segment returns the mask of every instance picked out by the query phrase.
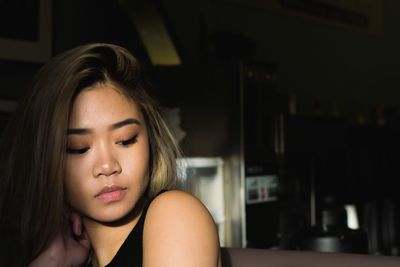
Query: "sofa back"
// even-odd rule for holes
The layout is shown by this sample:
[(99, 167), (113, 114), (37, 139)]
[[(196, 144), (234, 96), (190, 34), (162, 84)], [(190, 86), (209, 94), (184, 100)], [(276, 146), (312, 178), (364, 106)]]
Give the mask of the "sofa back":
[(396, 257), (354, 254), (336, 253), (329, 253), (302, 251), (267, 250), (261, 249), (238, 248), (221, 248), (222, 266), (225, 267), (307, 267), (396, 267), (400, 267), (400, 258)]

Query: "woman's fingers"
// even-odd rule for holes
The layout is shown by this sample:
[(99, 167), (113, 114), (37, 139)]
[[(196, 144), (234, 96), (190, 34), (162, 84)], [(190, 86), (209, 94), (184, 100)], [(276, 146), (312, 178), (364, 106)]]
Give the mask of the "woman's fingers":
[(74, 239), (84, 247), (88, 249), (90, 248), (90, 241), (87, 233), (84, 229), (81, 216), (76, 212), (70, 210), (69, 214), (69, 218), (70, 226), (72, 230), (72, 234), (74, 237)]
[(79, 236), (78, 237), (82, 235), (82, 221), (81, 217), (77, 212), (71, 211), (69, 213), (69, 219), (71, 226), (72, 232), (75, 236)]
[(79, 238), (78, 242), (83, 246), (88, 249), (90, 249), (90, 240), (86, 231), (83, 231), (83, 232)]

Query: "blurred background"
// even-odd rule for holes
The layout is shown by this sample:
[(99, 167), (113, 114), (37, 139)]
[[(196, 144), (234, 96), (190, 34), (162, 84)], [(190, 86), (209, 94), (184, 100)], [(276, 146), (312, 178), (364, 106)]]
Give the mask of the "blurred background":
[(400, 75), (400, 37), (398, 33), (400, 2), (396, 0), (180, 0), (85, 0), (16, 0), (0, 2), (0, 131), (4, 127), (36, 71), (52, 56), (83, 43), (106, 42), (118, 44), (128, 49), (143, 63), (152, 86), (152, 93), (162, 106), (162, 110), (181, 145), (185, 156), (177, 162), (184, 189), (198, 196), (209, 209), (217, 224), (222, 246), (378, 254), (398, 256), (400, 252), (400, 197), (398, 192), (400, 137)]

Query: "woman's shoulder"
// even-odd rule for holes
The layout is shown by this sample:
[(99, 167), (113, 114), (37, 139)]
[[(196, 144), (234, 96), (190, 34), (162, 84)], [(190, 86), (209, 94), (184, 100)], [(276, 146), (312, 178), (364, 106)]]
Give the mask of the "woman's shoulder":
[(184, 191), (178, 190), (167, 190), (169, 191), (164, 191), (156, 196), (151, 203), (149, 207), (149, 211), (158, 212), (158, 210), (166, 212), (165, 208), (170, 212), (178, 211), (187, 208), (194, 209), (193, 212), (208, 212), (204, 205), (194, 196)]
[[(160, 224), (168, 226), (172, 229), (178, 224), (192, 223), (193, 227), (209, 227), (216, 228), (215, 224), (208, 210), (197, 198), (190, 194), (179, 190), (170, 190), (158, 195), (151, 203), (148, 209), (148, 213), (146, 219), (146, 224)], [(169, 221), (171, 225), (166, 224)], [(185, 226), (189, 228), (189, 225)]]
[(185, 192), (177, 190), (171, 190), (158, 195), (150, 204), (146, 218), (143, 236), (144, 262), (152, 266), (217, 266), (219, 254), (219, 244), (216, 226), (210, 214), (203, 204), (195, 197)]

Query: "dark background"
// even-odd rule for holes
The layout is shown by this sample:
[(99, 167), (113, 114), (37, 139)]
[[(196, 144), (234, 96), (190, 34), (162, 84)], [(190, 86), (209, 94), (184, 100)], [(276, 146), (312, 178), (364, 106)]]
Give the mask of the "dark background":
[[(257, 174), (280, 173), (282, 203), (261, 207), (248, 207), (248, 218), (262, 216), (260, 210), (277, 218), (284, 213), (281, 220), (250, 219), (249, 223), (256, 238), (254, 247), (275, 247), (278, 237), (286, 238), (284, 246), (293, 248), (290, 240), (297, 230), (310, 227), (308, 201), (311, 183), (317, 189), (317, 208), (322, 212), (327, 196), (333, 196), (339, 202), (352, 202), (360, 206), (363, 228), (370, 237), (370, 252), (397, 255), (400, 242), (398, 180), (400, 173), (398, 169), (399, 134), (400, 74), (400, 37), (398, 30), (400, 23), (400, 2), (396, 0), (383, 0), (382, 21), (384, 26), (377, 32), (343, 25), (266, 7), (256, 1), (251, 5), (236, 0), (192, 0), (153, 0), (155, 5), (182, 60), (182, 65), (175, 67), (153, 66), (129, 13), (118, 1), (106, 0), (53, 0), (52, 54), (54, 55), (80, 44), (91, 42), (109, 42), (122, 45), (134, 53), (145, 66), (154, 84), (154, 91), (162, 105), (182, 108), (182, 128), (188, 133), (181, 144), (187, 156), (219, 156), (230, 151), (240, 130), (238, 123), (231, 115), (244, 116), (247, 122), (245, 133), (246, 168), (260, 170)], [(32, 77), (42, 63), (26, 62), (0, 59), (0, 98), (18, 101)], [(285, 153), (277, 155), (273, 140), (278, 114), (284, 114), (285, 133), (282, 138), (287, 147)], [(272, 75), (266, 81), (240, 78), (248, 72), (238, 66), (244, 61), (246, 66), (260, 66), (260, 73)], [(11, 20), (7, 32), (20, 32), (20, 21)], [(6, 1), (0, 1), (2, 15), (12, 5)], [(31, 25), (27, 35), (32, 40), (37, 28)], [(240, 91), (244, 90), (245, 108), (240, 106), (241, 100)], [(32, 21), (36, 21), (34, 12), (29, 12)], [(287, 6), (297, 1), (283, 1)], [(4, 124), (8, 118), (2, 114)]]

